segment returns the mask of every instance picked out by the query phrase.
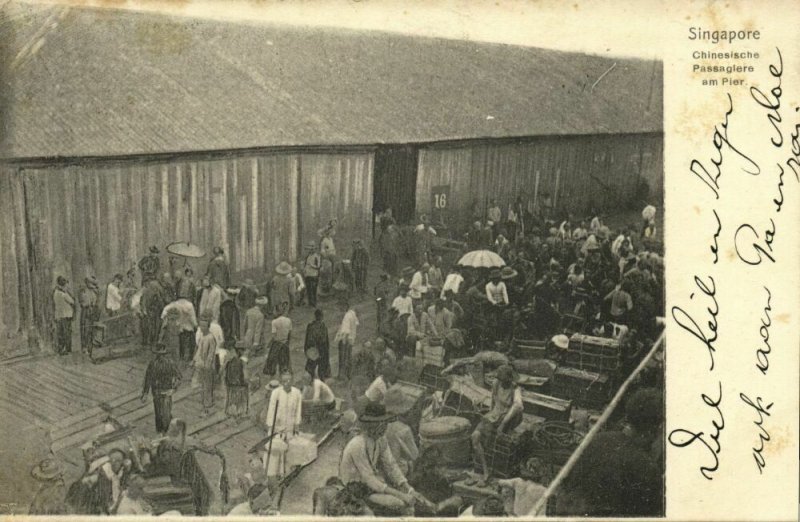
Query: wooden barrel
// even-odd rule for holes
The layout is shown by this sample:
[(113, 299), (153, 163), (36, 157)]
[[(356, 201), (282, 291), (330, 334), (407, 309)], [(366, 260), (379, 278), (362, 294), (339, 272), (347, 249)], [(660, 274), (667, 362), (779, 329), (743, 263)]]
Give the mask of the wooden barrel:
[(471, 461), (471, 422), (465, 418), (453, 416), (444, 416), (420, 423), (420, 445), (423, 450), (429, 447), (436, 446), (441, 452), (444, 464), (450, 466), (468, 466)]

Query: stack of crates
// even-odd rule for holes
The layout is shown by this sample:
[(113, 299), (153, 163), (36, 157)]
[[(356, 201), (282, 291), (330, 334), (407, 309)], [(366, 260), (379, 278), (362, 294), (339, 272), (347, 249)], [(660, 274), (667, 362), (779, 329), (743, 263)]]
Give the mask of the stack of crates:
[(565, 364), (580, 369), (594, 372), (613, 373), (620, 369), (621, 363), (621, 346), (619, 341), (614, 339), (591, 336), (575, 332), (570, 339), (568, 349), (565, 355)]
[(516, 358), (529, 360), (542, 359), (546, 358), (546, 341), (542, 340), (528, 339), (515, 339), (514, 354)]

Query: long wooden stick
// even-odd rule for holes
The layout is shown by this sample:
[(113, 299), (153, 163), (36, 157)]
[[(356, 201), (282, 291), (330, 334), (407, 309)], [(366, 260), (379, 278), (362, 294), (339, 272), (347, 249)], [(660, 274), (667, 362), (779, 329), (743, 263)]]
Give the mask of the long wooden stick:
[(265, 465), (265, 471), (269, 474), (269, 463), (271, 456), (271, 452), (275, 433), (276, 425), (276, 421), (279, 405), (279, 400), (276, 399), (275, 408), (273, 415), (272, 429), (269, 442), (268, 449), (267, 459)]

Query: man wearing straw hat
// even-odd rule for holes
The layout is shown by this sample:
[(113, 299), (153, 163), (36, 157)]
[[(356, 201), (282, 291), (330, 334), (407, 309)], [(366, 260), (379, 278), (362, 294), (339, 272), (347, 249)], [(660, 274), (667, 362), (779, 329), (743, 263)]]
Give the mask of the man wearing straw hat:
[(293, 302), (295, 290), (294, 280), (291, 276), (292, 268), (286, 261), (282, 261), (276, 266), (274, 275), (270, 283), (270, 300), (274, 308), (275, 313), (281, 313), (281, 306), (284, 302), (288, 303), (288, 308), (291, 309)]
[(40, 485), (29, 507), (28, 514), (37, 516), (52, 515), (62, 515), (67, 514), (67, 510), (65, 501), (66, 493), (66, 489), (63, 475), (64, 473), (63, 468), (59, 462), (53, 458), (46, 458), (37, 464), (31, 471), (32, 477), (38, 481)]
[(395, 507), (404, 515), (413, 515), (414, 503), (427, 501), (409, 485), (408, 481), (400, 469), (392, 453), (385, 435), (388, 423), (395, 415), (388, 413), (384, 404), (368, 402), (358, 418), (362, 431), (348, 442), (343, 451), (339, 469), (339, 477), (343, 483), (362, 482), (371, 490), (370, 503)]
[(319, 278), (319, 274), (321, 266), (321, 258), (317, 250), (317, 246), (314, 241), (307, 243), (306, 250), (307, 254), (304, 260), (303, 267), (303, 275), (305, 280), (308, 302), (311, 307), (316, 307), (317, 301), (317, 289)]
[(153, 350), (155, 356), (149, 363), (145, 372), (141, 401), (145, 403), (148, 392), (152, 394), (153, 400), (156, 432), (160, 434), (166, 434), (171, 421), (172, 399), (173, 392), (181, 381), (181, 374), (171, 359), (166, 357), (167, 349), (164, 343), (159, 343)]

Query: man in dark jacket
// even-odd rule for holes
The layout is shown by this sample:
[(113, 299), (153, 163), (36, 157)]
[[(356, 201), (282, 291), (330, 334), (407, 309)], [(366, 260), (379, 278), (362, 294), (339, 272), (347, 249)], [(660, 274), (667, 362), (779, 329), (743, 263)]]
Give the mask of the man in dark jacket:
[(80, 327), (81, 349), (83, 353), (88, 353), (90, 359), (92, 359), (93, 343), (93, 326), (100, 318), (100, 295), (99, 284), (95, 276), (90, 276), (85, 279), (85, 287), (80, 291), (79, 299), (81, 308)]
[(71, 353), (72, 345), (72, 322), (74, 318), (75, 304), (74, 299), (67, 289), (68, 280), (62, 276), (58, 276), (57, 281), (57, 285), (53, 293), (53, 299), (55, 326), (55, 350), (60, 355)]
[(159, 249), (155, 246), (151, 246), (149, 249), (149, 253), (139, 261), (138, 266), (141, 272), (142, 286), (144, 286), (148, 281), (157, 279), (160, 269)]
[(211, 280), (212, 285), (214, 284), (218, 285), (222, 288), (228, 288), (230, 285), (230, 271), (228, 263), (225, 258), (224, 251), (219, 245), (212, 250), (214, 257), (208, 266), (207, 273)]
[(161, 329), (161, 318), (163, 310), (168, 302), (166, 298), (166, 293), (158, 280), (149, 280), (144, 288), (142, 294), (140, 307), (143, 313), (142, 322), (142, 328), (143, 344), (146, 346), (154, 346), (158, 340)]
[(244, 356), (246, 347), (244, 342), (236, 342), (234, 347), (236, 354), (225, 366), (224, 378), (227, 392), (227, 397), (225, 411), (226, 415), (238, 419), (242, 419), (248, 413), (249, 399), (248, 383), (245, 378), (244, 368), (247, 360)]
[(360, 239), (353, 240), (353, 250), (351, 258), (352, 266), (354, 277), (355, 290), (359, 293), (366, 293), (366, 286), (367, 274), (369, 263), (369, 254), (363, 243)]
[[(304, 347), (307, 357), (307, 361), (306, 370), (323, 381), (331, 376), (330, 362), (329, 357), (329, 340), (327, 327), (323, 321), (323, 313), (321, 309), (315, 309), (315, 319), (307, 327)], [(317, 354), (317, 358), (314, 362), (313, 357), (309, 357), (309, 350), (315, 347)]]
[(171, 422), (172, 395), (181, 380), (181, 375), (171, 358), (166, 357), (167, 349), (164, 343), (159, 343), (153, 351), (155, 357), (149, 363), (145, 373), (141, 401), (145, 402), (148, 393), (152, 393), (154, 409), (156, 431), (160, 434), (166, 434)]

